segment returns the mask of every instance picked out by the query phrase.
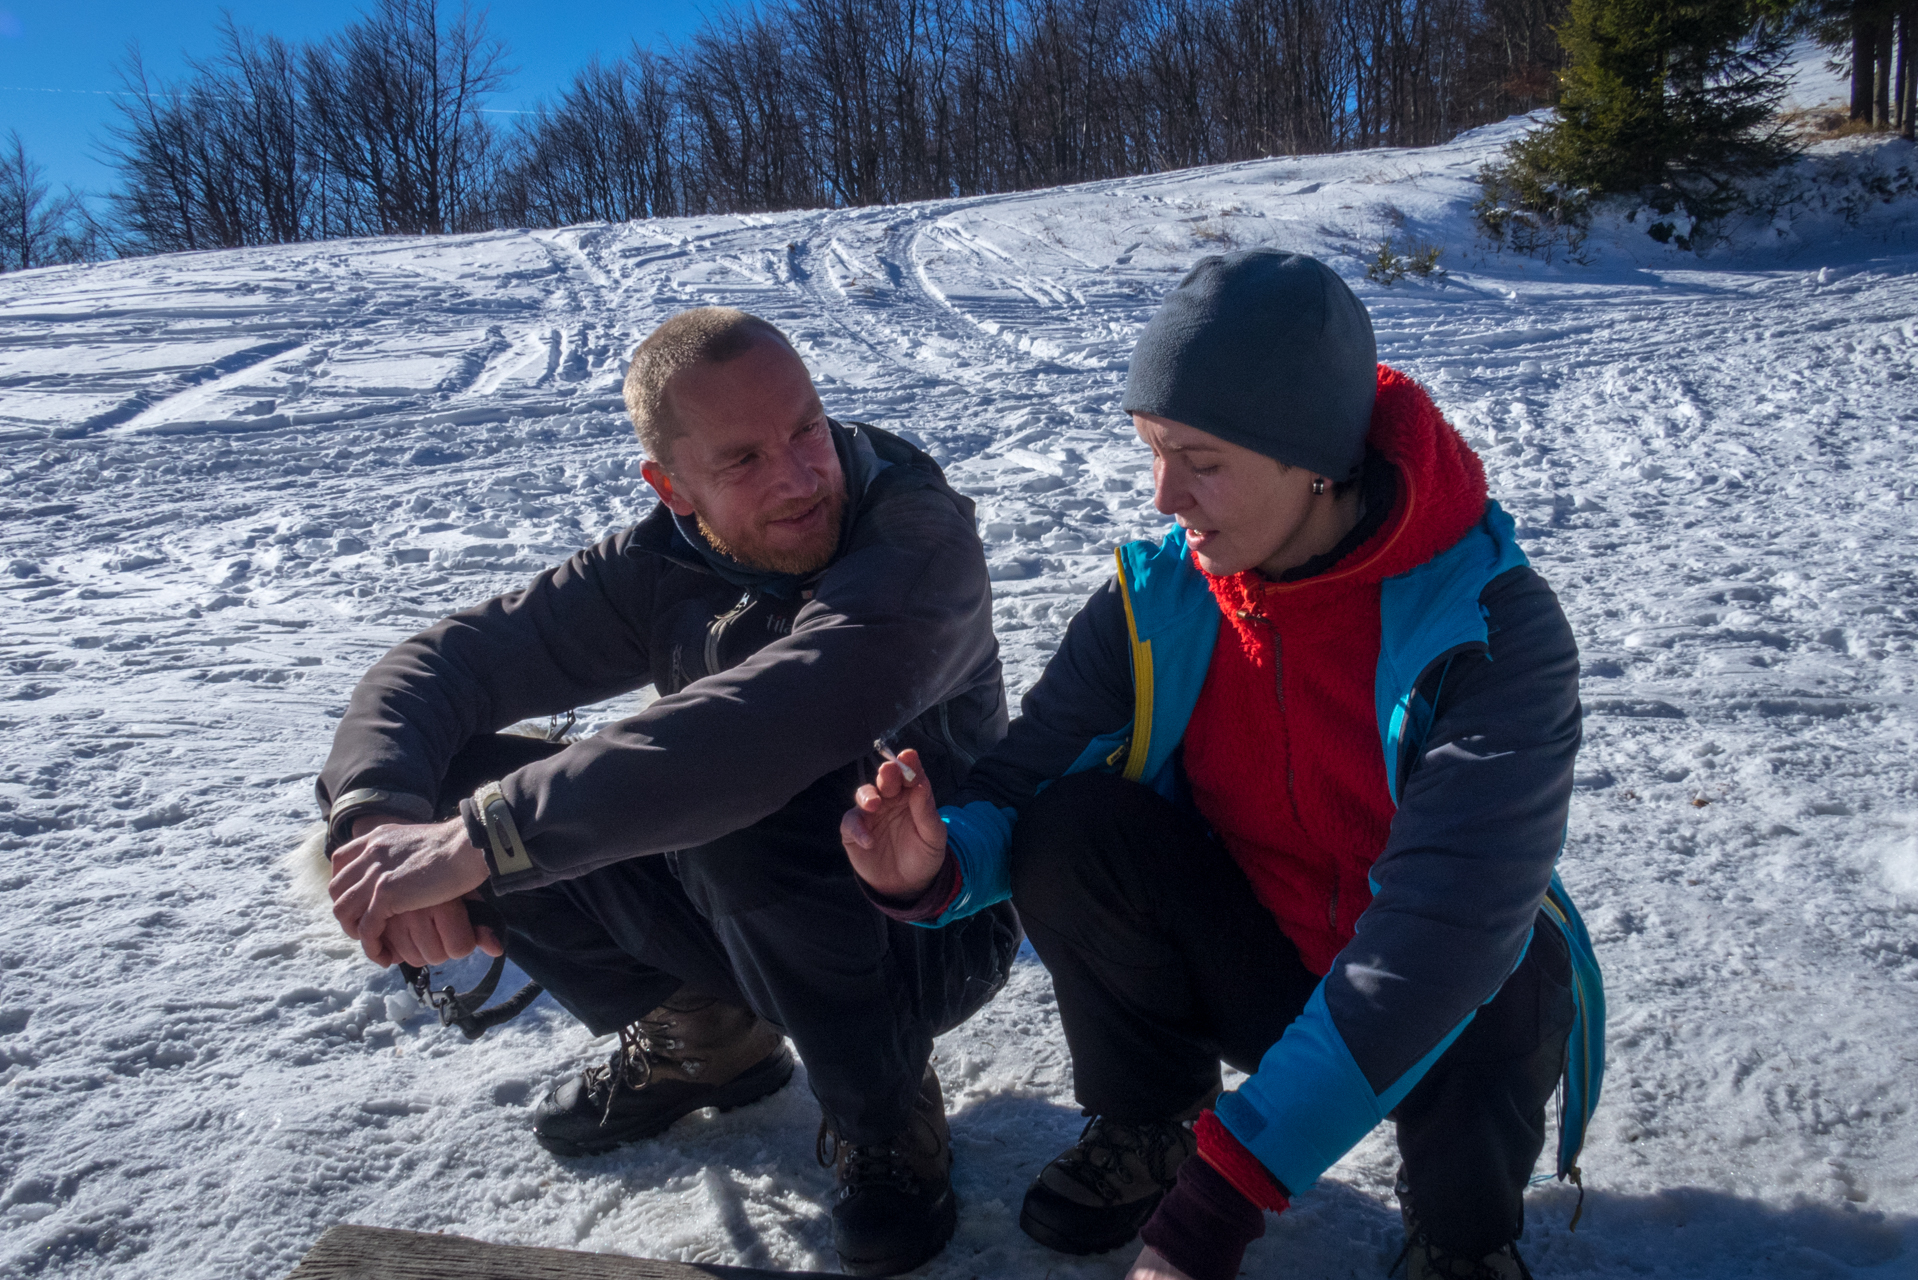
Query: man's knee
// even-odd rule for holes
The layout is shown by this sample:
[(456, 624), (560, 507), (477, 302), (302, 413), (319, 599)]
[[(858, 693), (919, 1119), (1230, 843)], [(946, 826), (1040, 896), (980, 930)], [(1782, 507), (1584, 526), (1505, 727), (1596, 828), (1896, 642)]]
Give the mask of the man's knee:
[(510, 734), (482, 734), (470, 740), (450, 761), (440, 787), (441, 797), (438, 816), (443, 820), (458, 812), (459, 803), (484, 785), (537, 761), (545, 759), (565, 748), (566, 743)]
[(687, 894), (704, 916), (714, 919), (777, 904), (797, 905), (828, 900), (864, 900), (843, 849), (835, 842), (778, 839), (754, 840), (748, 830), (673, 856), (678, 876)]

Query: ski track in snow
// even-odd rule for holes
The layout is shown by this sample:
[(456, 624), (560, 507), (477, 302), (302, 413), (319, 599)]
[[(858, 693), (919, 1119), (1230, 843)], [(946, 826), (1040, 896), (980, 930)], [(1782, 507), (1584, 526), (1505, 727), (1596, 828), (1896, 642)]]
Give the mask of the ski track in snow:
[[(618, 383), (636, 340), (680, 307), (721, 302), (761, 313), (793, 335), (835, 415), (902, 430), (929, 447), (979, 505), (1011, 691), (1028, 688), (1122, 538), (1156, 533), (1146, 455), (1117, 409), (1128, 350), (1167, 288), (1202, 253), (1265, 244), (1333, 260), (1372, 308), (1383, 359), (1419, 377), (1473, 444), (1580, 637), (1588, 731), (1562, 872), (1595, 933), (1612, 1000), (1609, 1079), (1586, 1153), (1585, 1220), (1571, 1234), (1572, 1188), (1535, 1188), (1524, 1252), (1540, 1276), (1910, 1276), (1918, 1273), (1918, 654), (1912, 515), (1918, 494), (1918, 256), (1909, 201), (1851, 226), (1815, 219), (1703, 261), (1614, 228), (1585, 267), (1486, 255), (1468, 225), (1473, 175), (1516, 123), (1433, 149), (1268, 161), (1021, 195), (913, 206), (189, 255), (0, 277), (0, 1256), (0, 1275), (280, 1276), (330, 1222), (350, 1221), (698, 1261), (834, 1269), (805, 1079), (752, 1109), (688, 1118), (661, 1138), (599, 1159), (557, 1161), (530, 1142), (527, 1110), (549, 1084), (607, 1050), (547, 1001), (476, 1045), (440, 1028), (289, 885), (280, 857), (313, 819), (312, 780), (356, 676), (389, 645), (454, 608), (508, 588), (648, 508)], [(1028, 957), (1004, 996), (937, 1047), (956, 1145), (960, 1231), (926, 1275), (1118, 1277), (1131, 1251), (1082, 1260), (1045, 1252), (1015, 1227), (1024, 1185), (1081, 1127), (1047, 977)], [(1380, 1129), (1298, 1202), (1247, 1256), (1250, 1275), (1381, 1275), (1399, 1248), (1390, 1129)], [(1380, 287), (1361, 264), (1387, 233), (1444, 244), (1450, 280)]]

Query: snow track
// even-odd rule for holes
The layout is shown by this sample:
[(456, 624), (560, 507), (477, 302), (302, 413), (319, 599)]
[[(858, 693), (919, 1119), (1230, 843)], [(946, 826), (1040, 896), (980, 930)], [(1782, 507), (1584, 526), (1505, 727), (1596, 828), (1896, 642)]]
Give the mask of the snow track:
[[(1281, 160), (1007, 197), (914, 206), (192, 255), (0, 277), (0, 1275), (275, 1276), (339, 1219), (716, 1262), (832, 1267), (804, 1079), (763, 1106), (687, 1120), (656, 1142), (595, 1160), (556, 1162), (527, 1139), (527, 1109), (550, 1082), (604, 1050), (548, 1002), (474, 1046), (441, 1031), (286, 884), (279, 857), (312, 818), (311, 782), (355, 678), (384, 648), (452, 608), (510, 587), (649, 506), (618, 390), (631, 347), (667, 314), (708, 301), (749, 308), (791, 333), (835, 414), (911, 433), (978, 502), (1011, 686), (1026, 688), (1121, 539), (1156, 531), (1145, 457), (1118, 409), (1126, 353), (1167, 288), (1203, 253), (1266, 244), (1335, 262), (1371, 306), (1383, 359), (1419, 377), (1472, 442), (1579, 634), (1588, 725), (1563, 873), (1593, 927), (1612, 993), (1611, 1072), (1586, 1158), (1586, 1220), (1569, 1234), (1570, 1189), (1537, 1190), (1525, 1252), (1540, 1276), (1918, 1275), (1918, 607), (1912, 510), (1918, 495), (1918, 254), (1909, 202), (1848, 225), (1810, 220), (1700, 262), (1622, 227), (1595, 237), (1589, 266), (1486, 257), (1466, 221), (1476, 166), (1510, 135), (1503, 127), (1434, 150)], [(1118, 1276), (1124, 1260), (1052, 1256), (1015, 1230), (1024, 1183), (1081, 1125), (1045, 974), (1026, 963), (1005, 996), (939, 1047), (958, 1154), (961, 1230), (931, 1276)], [(1253, 1275), (1378, 1275), (1398, 1248), (1390, 1134), (1381, 1130), (1299, 1201), (1248, 1258)], [(1382, 288), (1361, 267), (1386, 236), (1443, 244), (1450, 280)], [(1907, 156), (1856, 142), (1861, 164)]]

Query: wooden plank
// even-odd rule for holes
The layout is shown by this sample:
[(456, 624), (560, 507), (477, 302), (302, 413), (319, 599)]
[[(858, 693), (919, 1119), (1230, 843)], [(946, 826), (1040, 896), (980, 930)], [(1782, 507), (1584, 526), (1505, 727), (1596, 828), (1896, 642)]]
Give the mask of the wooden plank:
[(789, 1280), (793, 1277), (824, 1277), (827, 1273), (764, 1270), (737, 1266), (695, 1264), (546, 1248), (492, 1244), (463, 1237), (356, 1225), (337, 1225), (328, 1229), (286, 1280), (776, 1280)]

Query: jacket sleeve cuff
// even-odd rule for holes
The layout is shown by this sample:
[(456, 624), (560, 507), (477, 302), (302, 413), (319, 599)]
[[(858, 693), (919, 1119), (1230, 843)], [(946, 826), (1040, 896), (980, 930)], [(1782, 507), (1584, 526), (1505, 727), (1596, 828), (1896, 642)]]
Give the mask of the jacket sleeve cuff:
[(495, 888), (507, 891), (543, 880), (523, 843), (510, 809), (497, 782), (490, 782), (460, 804), (460, 813), (469, 841), (482, 851)]
[(957, 891), (940, 916), (916, 924), (923, 928), (942, 927), (1011, 897), (1010, 836), (1017, 812), (988, 802), (975, 801), (963, 807), (943, 806), (940, 810), (941, 821), (946, 825), (948, 855), (956, 861)]
[(1239, 1141), (1210, 1109), (1203, 1112), (1194, 1126), (1199, 1156), (1233, 1187), (1246, 1200), (1258, 1208), (1281, 1212), (1289, 1206), (1289, 1191)]
[(328, 807), (325, 817), (328, 829), (329, 850), (352, 839), (352, 824), (357, 817), (372, 813), (388, 814), (414, 822), (428, 822), (434, 818), (434, 805), (427, 798), (413, 794), (376, 788), (358, 788), (346, 792), (334, 799)]
[(892, 919), (915, 924), (931, 922), (943, 915), (958, 896), (962, 882), (957, 858), (948, 847), (943, 863), (928, 887), (918, 895), (910, 898), (881, 894), (860, 878), (859, 884), (867, 899), (881, 912)]
[(1176, 1184), (1159, 1205), (1140, 1233), (1142, 1241), (1193, 1280), (1236, 1280), (1246, 1247), (1265, 1233), (1265, 1218), (1259, 1207), (1242, 1195), (1209, 1161), (1194, 1157), (1181, 1166)]

